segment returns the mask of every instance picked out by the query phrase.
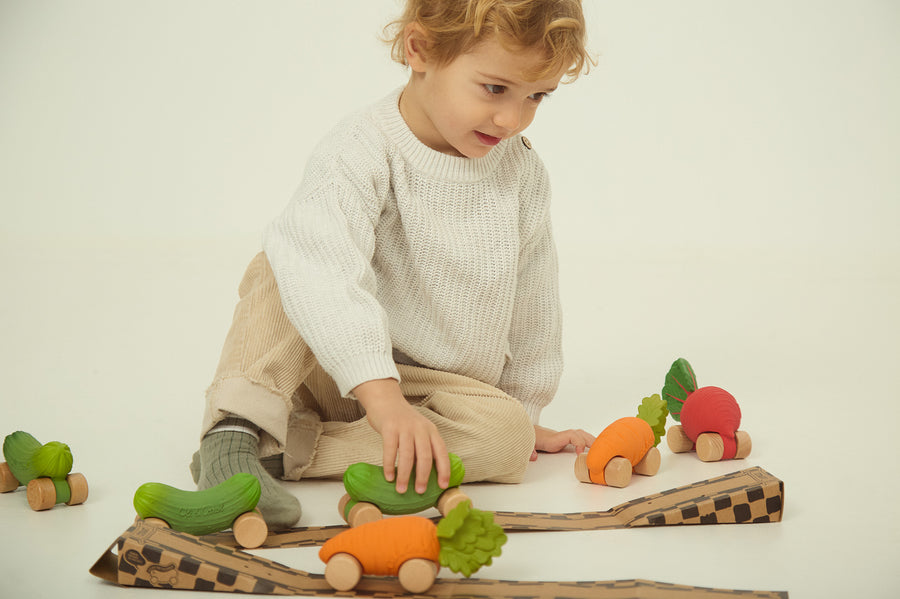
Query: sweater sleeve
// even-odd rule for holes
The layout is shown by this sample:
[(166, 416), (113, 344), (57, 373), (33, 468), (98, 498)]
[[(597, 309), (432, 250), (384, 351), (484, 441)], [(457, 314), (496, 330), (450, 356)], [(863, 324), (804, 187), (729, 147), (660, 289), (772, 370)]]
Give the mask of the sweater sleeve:
[(375, 245), (375, 228), (387, 179), (377, 161), (360, 149), (363, 144), (351, 144), (357, 149), (348, 152), (333, 148), (310, 159), (301, 185), (282, 214), (266, 230), (263, 236), (263, 245), (277, 281), (285, 313), (316, 356), (324, 370), (332, 376), (343, 396), (349, 396), (352, 388), (368, 380), (399, 377), (392, 355), (387, 316), (375, 296), (376, 282), (371, 263)]
[(561, 312), (559, 296), (557, 255), (553, 238), (549, 206), (549, 180), (541, 164), (532, 188), (523, 190), (524, 194), (537, 198), (537, 213), (521, 246), (515, 300), (509, 337), (509, 355), (498, 385), (501, 389), (520, 400), (534, 423), (538, 423), (541, 410), (550, 403), (558, 386), (563, 366), (561, 343)]

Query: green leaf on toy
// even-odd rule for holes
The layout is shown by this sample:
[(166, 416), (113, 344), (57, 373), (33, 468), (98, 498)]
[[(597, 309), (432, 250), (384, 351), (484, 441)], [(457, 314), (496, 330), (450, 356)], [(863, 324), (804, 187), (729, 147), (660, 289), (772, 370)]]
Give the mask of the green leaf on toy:
[(654, 446), (658, 445), (661, 439), (665, 434), (665, 428), (666, 422), (669, 412), (666, 402), (662, 400), (659, 394), (655, 394), (649, 397), (643, 398), (642, 402), (638, 408), (638, 417), (648, 423), (653, 431), (654, 435)]
[(662, 392), (662, 398), (667, 402), (669, 411), (675, 421), (680, 423), (680, 415), (683, 404), (689, 394), (697, 389), (696, 377), (692, 368), (687, 360), (679, 358), (672, 365), (665, 378), (665, 382)]
[(73, 457), (69, 447), (62, 442), (52, 441), (45, 444), (36, 450), (32, 458), (32, 466), (39, 475), (54, 478), (63, 478), (71, 471), (73, 464)]
[(465, 501), (449, 512), (437, 525), (437, 536), (441, 545), (440, 556), (441, 565), (450, 568), (453, 572), (462, 573), (466, 578), (485, 565), (491, 565), (492, 558), (500, 555), (502, 545), (506, 543), (507, 538), (502, 528), (493, 522), (493, 514), (472, 508), (470, 501)]

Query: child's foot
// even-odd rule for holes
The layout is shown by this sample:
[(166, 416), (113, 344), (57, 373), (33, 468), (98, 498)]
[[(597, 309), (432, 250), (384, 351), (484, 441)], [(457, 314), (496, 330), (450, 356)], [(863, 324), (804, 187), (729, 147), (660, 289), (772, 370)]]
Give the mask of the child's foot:
[(253, 433), (236, 430), (217, 430), (213, 429), (201, 442), (200, 450), (194, 457), (191, 469), (195, 481), (201, 490), (217, 485), (238, 472), (244, 472), (252, 474), (258, 478), (261, 484), (261, 496), (257, 506), (270, 528), (275, 529), (289, 528), (299, 520), (301, 515), (301, 507), (298, 499), (282, 488), (263, 466), (258, 456), (258, 439)]

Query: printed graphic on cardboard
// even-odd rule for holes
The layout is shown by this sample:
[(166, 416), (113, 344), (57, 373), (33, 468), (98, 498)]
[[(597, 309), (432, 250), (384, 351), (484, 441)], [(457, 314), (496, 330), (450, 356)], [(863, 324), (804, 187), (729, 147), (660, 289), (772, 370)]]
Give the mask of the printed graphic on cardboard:
[[(91, 569), (91, 573), (105, 580), (126, 586), (280, 595), (335, 595), (323, 575), (294, 570), (276, 562), (248, 554), (242, 551), (209, 543), (190, 535), (138, 521), (124, 533)], [(540, 599), (563, 597), (574, 599), (620, 599), (636, 597), (700, 597), (708, 599), (727, 599), (735, 597), (770, 598), (788, 598), (788, 593), (783, 591), (741, 590), (688, 586), (645, 580), (591, 581), (507, 581), (479, 578), (460, 580), (437, 580), (427, 593), (427, 597), (463, 599), (488, 596), (497, 599), (512, 599), (525, 596)], [(395, 578), (362, 578), (355, 589), (341, 594), (350, 597), (377, 597), (391, 599), (410, 596)]]

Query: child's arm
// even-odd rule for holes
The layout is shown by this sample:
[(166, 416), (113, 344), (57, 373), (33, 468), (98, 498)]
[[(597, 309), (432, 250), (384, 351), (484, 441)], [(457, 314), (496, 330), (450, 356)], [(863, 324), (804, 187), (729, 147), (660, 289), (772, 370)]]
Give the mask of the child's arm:
[(396, 460), (396, 491), (400, 493), (406, 492), (413, 464), (416, 468), (415, 490), (419, 493), (425, 492), (433, 461), (441, 489), (449, 486), (450, 466), (447, 448), (435, 425), (409, 404), (401, 392), (399, 384), (395, 379), (378, 379), (363, 383), (353, 388), (353, 393), (366, 410), (368, 422), (383, 438), (383, 466), (386, 480), (394, 480)]
[(576, 454), (580, 454), (593, 443), (595, 437), (589, 433), (581, 429), (570, 429), (563, 431), (557, 431), (537, 425), (535, 425), (535, 449), (532, 455), (532, 461), (536, 460), (538, 451), (553, 453), (561, 451), (570, 445), (574, 445)]

